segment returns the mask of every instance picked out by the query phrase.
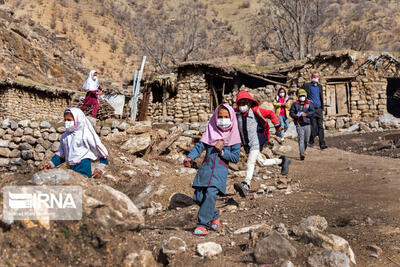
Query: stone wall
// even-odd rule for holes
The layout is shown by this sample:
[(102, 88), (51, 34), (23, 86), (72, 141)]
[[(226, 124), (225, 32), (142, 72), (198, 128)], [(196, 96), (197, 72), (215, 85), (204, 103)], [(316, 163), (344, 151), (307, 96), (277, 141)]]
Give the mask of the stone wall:
[(9, 117), (19, 120), (26, 119), (37, 119), (35, 120), (46, 119), (53, 120), (59, 118), (62, 116), (64, 109), (69, 106), (70, 102), (69, 97), (65, 95), (55, 96), (41, 92), (35, 93), (16, 88), (6, 88), (0, 91), (0, 96), (2, 100), (0, 104), (0, 118), (3, 119)]
[[(56, 124), (52, 124), (47, 121), (33, 121), (27, 120), (15, 121), (8, 119), (0, 121), (0, 170), (6, 170), (15, 171), (19, 169), (25, 169), (28, 167), (34, 168), (39, 166), (50, 159), (58, 149), (60, 137), (65, 130), (63, 126), (63, 122)], [(106, 136), (110, 134), (126, 131), (129, 132), (129, 123), (122, 121), (114, 120), (102, 126), (96, 124), (94, 127), (97, 133), (101, 136)], [(94, 119), (88, 118), (92, 121)]]
[[(168, 99), (166, 102), (166, 116), (163, 116), (163, 106), (162, 102), (153, 103), (149, 106), (148, 117), (157, 122), (184, 123), (203, 122), (207, 122), (214, 111), (211, 102), (211, 90), (205, 78), (205, 74), (191, 74), (189, 73), (179, 81), (176, 82), (177, 89), (178, 91), (176, 96)], [(268, 102), (272, 102), (275, 95), (276, 87), (271, 85), (270, 86), (251, 89), (243, 87), (239, 90), (246, 90), (256, 99), (261, 103)], [(238, 91), (234, 91), (224, 95), (224, 102), (234, 107)], [(149, 101), (152, 102), (152, 97)]]
[[(351, 86), (349, 99), (349, 113), (345, 115), (341, 115), (325, 116), (325, 124), (327, 129), (342, 128), (346, 128), (358, 122), (370, 123), (383, 114), (387, 113), (387, 81), (386, 77), (399, 77), (400, 73), (397, 69), (394, 64), (390, 66), (388, 60), (383, 58), (378, 64), (373, 62), (366, 64), (366, 58), (360, 58), (351, 62), (350, 59), (342, 58), (334, 58), (329, 60), (304, 65), (301, 69), (293, 72), (289, 72), (290, 90), (294, 92), (306, 82), (310, 81), (312, 72), (317, 70), (320, 74), (320, 83), (326, 88), (329, 81), (325, 77), (332, 78), (350, 77), (347, 79)], [(324, 89), (324, 100), (327, 104), (327, 96)], [(389, 66), (384, 68), (381, 66)]]
[(163, 116), (163, 105), (162, 102), (149, 104), (149, 114), (154, 121), (163, 122), (185, 123), (192, 122), (207, 121), (211, 113), (210, 108), (210, 93), (204, 74), (196, 74), (188, 76), (177, 82), (176, 86), (178, 91), (176, 96), (167, 100), (166, 105), (167, 116)]

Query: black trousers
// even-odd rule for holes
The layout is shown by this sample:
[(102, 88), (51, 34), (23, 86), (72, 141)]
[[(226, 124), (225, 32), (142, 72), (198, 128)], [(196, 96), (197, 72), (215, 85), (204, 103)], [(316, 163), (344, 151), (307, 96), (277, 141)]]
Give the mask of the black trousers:
[(318, 136), (319, 138), (319, 143), (320, 147), (325, 145), (324, 135), (323, 116), (323, 109), (321, 108), (315, 108), (315, 111), (312, 117), (311, 118), (311, 134), (309, 142), (309, 144), (313, 145), (315, 137)]

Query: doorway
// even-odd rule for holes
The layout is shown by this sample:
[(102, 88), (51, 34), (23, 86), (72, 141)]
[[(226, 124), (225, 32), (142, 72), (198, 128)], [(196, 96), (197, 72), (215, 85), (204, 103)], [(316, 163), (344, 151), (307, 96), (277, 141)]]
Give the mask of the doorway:
[(326, 115), (333, 116), (344, 116), (349, 114), (350, 110), (350, 106), (351, 100), (350, 102), (351, 90), (351, 80), (336, 80), (334, 81), (328, 81), (325, 88), (326, 100)]
[(387, 86), (387, 111), (394, 116), (398, 118), (400, 118), (400, 78), (388, 78), (387, 81), (388, 81)]

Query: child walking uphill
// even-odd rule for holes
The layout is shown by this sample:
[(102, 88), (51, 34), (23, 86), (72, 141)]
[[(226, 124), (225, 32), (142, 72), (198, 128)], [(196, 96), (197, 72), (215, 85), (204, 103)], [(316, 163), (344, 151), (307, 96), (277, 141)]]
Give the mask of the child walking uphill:
[(97, 164), (93, 174), (94, 178), (99, 178), (102, 174), (106, 165), (108, 165), (108, 152), (106, 148), (102, 143), (89, 121), (81, 110), (77, 108), (69, 108), (64, 111), (65, 126), (66, 130), (61, 137), (58, 150), (49, 163), (43, 165), (44, 169), (53, 168), (65, 162), (68, 164), (69, 168), (90, 178), (92, 177), (92, 161), (100, 160), (100, 164)]
[(273, 103), (275, 110), (275, 112), (279, 119), (281, 125), (284, 129), (279, 133), (281, 137), (281, 141), (284, 141), (285, 137), (285, 133), (287, 130), (289, 126), (289, 111), (291, 103), (286, 91), (283, 87), (278, 90), (278, 94), (277, 95), (274, 99)]
[(284, 156), (272, 159), (266, 159), (262, 153), (263, 146), (269, 139), (270, 134), (269, 129), (269, 125), (267, 119), (270, 119), (279, 133), (282, 129), (279, 120), (273, 111), (260, 108), (258, 103), (247, 91), (240, 91), (236, 99), (237, 111), (236, 116), (237, 116), (240, 135), (243, 146), (248, 156), (245, 181), (241, 183), (235, 183), (234, 188), (242, 197), (246, 197), (249, 189), (254, 172), (256, 161), (263, 166), (268, 166), (277, 165), (281, 166), (281, 175), (287, 175), (289, 171), (289, 165), (291, 162), (289, 158)]
[(305, 159), (305, 152), (307, 148), (307, 144), (311, 134), (311, 121), (310, 117), (314, 114), (314, 107), (311, 101), (307, 99), (307, 93), (304, 89), (300, 89), (297, 93), (299, 100), (294, 103), (291, 107), (290, 111), (290, 115), (294, 120), (294, 121), (298, 135), (298, 139), (300, 155), (300, 159), (303, 160)]
[(91, 70), (87, 79), (82, 87), (82, 89), (86, 90), (88, 91), (84, 100), (81, 109), (83, 111), (89, 106), (93, 106), (92, 113), (92, 117), (96, 118), (97, 112), (99, 107), (99, 103), (98, 98), (97, 96), (103, 94), (98, 90), (102, 91), (103, 90), (98, 81), (97, 73), (95, 70)]
[(206, 155), (204, 160), (196, 175), (192, 186), (195, 190), (193, 199), (200, 207), (198, 214), (198, 222), (193, 234), (198, 235), (204, 235), (208, 234), (210, 229), (215, 230), (219, 230), (221, 211), (216, 210), (215, 206), (218, 194), (225, 194), (229, 162), (238, 163), (240, 156), (240, 139), (236, 116), (233, 108), (228, 105), (223, 105), (218, 106), (210, 120), (208, 126), (201, 139), (190, 152), (184, 162), (184, 166), (190, 167), (193, 160), (200, 156), (203, 151), (206, 150)]

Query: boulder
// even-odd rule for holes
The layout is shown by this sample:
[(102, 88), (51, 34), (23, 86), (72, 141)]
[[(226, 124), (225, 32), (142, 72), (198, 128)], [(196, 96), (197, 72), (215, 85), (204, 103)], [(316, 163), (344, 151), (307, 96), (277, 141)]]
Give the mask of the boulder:
[(398, 128), (399, 124), (399, 119), (398, 119), (391, 114), (387, 113), (383, 114), (384, 115), (379, 116), (377, 120), (379, 124), (379, 126), (385, 129), (396, 128)]
[(14, 142), (9, 142), (9, 144), (8, 148), (10, 149), (14, 149), (18, 147), (18, 145)]
[(29, 121), (31, 120), (22, 120), (18, 122), (19, 126), (25, 128), (29, 126), (31, 122)]
[(93, 127), (96, 126), (97, 120), (97, 119), (90, 116), (86, 116), (86, 117), (92, 125)]
[(14, 132), (13, 136), (16, 137), (22, 137), (24, 133), (24, 130), (20, 128), (17, 128)]
[(23, 159), (25, 160), (34, 159), (34, 151), (30, 150), (23, 150), (21, 153), (22, 160)]
[(10, 125), (10, 121), (7, 117), (7, 119), (3, 120), (1, 124), (1, 128), (3, 129), (7, 129)]
[(124, 122), (121, 123), (117, 126), (118, 130), (123, 131), (125, 131), (129, 125), (128, 123)]
[(152, 130), (152, 126), (150, 125), (133, 125), (135, 126), (131, 126), (125, 130), (129, 134), (141, 134), (150, 132)]
[[(51, 124), (47, 121), (41, 121), (39, 125), (41, 129), (47, 129), (51, 128)], [(34, 127), (32, 127), (32, 124), (31, 125), (31, 126), (33, 129)]]
[(34, 121), (30, 123), (30, 127), (34, 129), (39, 128), (39, 123)]
[(52, 133), (50, 134), (49, 135), (48, 140), (52, 142), (58, 141), (59, 137), (58, 139), (58, 134), (56, 133)]
[(193, 199), (191, 197), (181, 193), (176, 193), (170, 196), (169, 208), (172, 209), (186, 207), (194, 205), (195, 203)]
[(324, 250), (319, 252), (318, 252), (310, 256), (307, 261), (309, 267), (319, 267), (323, 266), (326, 267), (350, 267), (350, 261), (346, 254), (337, 251), (331, 250)]
[[(23, 134), (26, 135), (33, 135), (33, 129), (31, 128), (25, 128)], [(15, 134), (14, 135), (15, 137)]]
[(7, 167), (10, 163), (10, 159), (6, 158), (0, 158), (0, 167)]
[(214, 242), (205, 242), (207, 243), (202, 243), (197, 245), (196, 250), (199, 255), (205, 257), (212, 257), (217, 255), (221, 253), (222, 251), (222, 246)]
[(58, 127), (56, 130), (56, 132), (61, 134), (65, 132), (66, 131), (65, 127), (61, 126), (63, 127)]
[(23, 135), (25, 136), (22, 136), (21, 140), (22, 142), (27, 143), (31, 145), (33, 145), (37, 143), (37, 139), (32, 136), (28, 135)]
[(124, 260), (122, 264), (123, 267), (157, 267), (158, 265), (153, 256), (151, 252), (147, 250), (140, 250), (140, 251), (128, 254)]
[(10, 121), (10, 127), (12, 130), (16, 130), (18, 127), (18, 123), (14, 121)]
[(0, 140), (0, 147), (8, 147), (9, 145), (9, 140)]
[(320, 232), (316, 231), (317, 232), (312, 232), (306, 233), (307, 237), (307, 239), (311, 241), (314, 245), (325, 249), (338, 251), (343, 253), (347, 255), (352, 263), (356, 264), (355, 256), (354, 253), (349, 244), (346, 240), (339, 236), (332, 234), (326, 235)]
[(57, 152), (60, 145), (60, 142), (55, 142), (51, 145), (50, 150), (53, 152)]
[(33, 137), (37, 138), (41, 138), (42, 136), (41, 132), (39, 131), (41, 130), (35, 129), (33, 132)]
[(5, 148), (1, 147), (0, 150), (0, 157), (2, 157), (9, 158), (11, 153), (10, 149), (9, 148)]
[(325, 218), (317, 215), (318, 216), (310, 216), (300, 222), (299, 225), (293, 228), (293, 231), (296, 236), (302, 236), (309, 232), (319, 231), (322, 232), (326, 230), (328, 226), (328, 224)]
[(291, 243), (278, 233), (274, 232), (269, 236), (262, 240), (256, 245), (254, 253), (257, 263), (266, 264), (270, 264), (276, 262), (287, 260), (291, 259), (296, 257), (297, 249), (291, 245)]
[(174, 255), (185, 252), (187, 250), (187, 246), (185, 242), (185, 241), (180, 238), (173, 236), (168, 239), (163, 241), (162, 249), (162, 253), (166, 255), (168, 259)]
[(139, 230), (144, 224), (144, 218), (141, 212), (133, 203), (130, 198), (121, 192), (103, 184), (98, 185), (93, 183), (86, 177), (72, 170), (54, 169), (50, 170), (46, 170), (36, 173), (32, 177), (32, 183), (39, 185), (45, 184), (50, 185), (68, 185), (81, 186), (83, 193), (82, 205), (83, 207), (83, 216), (87, 216), (95, 221), (92, 223), (94, 223), (105, 228), (117, 228), (123, 231), (126, 230)]
[(121, 149), (133, 154), (144, 151), (145, 150), (150, 146), (151, 142), (151, 138), (150, 134), (142, 134), (129, 139), (121, 146)]

